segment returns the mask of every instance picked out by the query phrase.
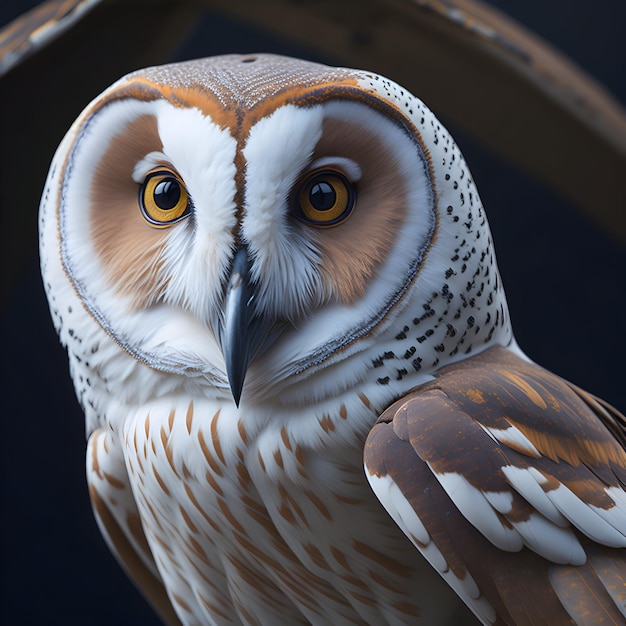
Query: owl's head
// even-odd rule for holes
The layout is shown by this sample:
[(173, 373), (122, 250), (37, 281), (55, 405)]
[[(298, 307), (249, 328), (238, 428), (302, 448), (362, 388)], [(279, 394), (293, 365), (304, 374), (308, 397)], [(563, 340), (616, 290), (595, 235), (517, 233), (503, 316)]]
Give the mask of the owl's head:
[(404, 333), (415, 346), (407, 361), (409, 371), (427, 370), (472, 348), (476, 350), (510, 333), (487, 225), (474, 184), (456, 145), (432, 114), (418, 99), (387, 79), (368, 72), (337, 68), (271, 55), (218, 57), (143, 70), (124, 77), (91, 103), (75, 123), (57, 152), (42, 204), (42, 261), (47, 282), (64, 281), (80, 301), (88, 319), (142, 366), (184, 376), (195, 373), (211, 380), (213, 388), (231, 389), (238, 403), (245, 378), (250, 389), (308, 376), (326, 366), (360, 354), (361, 371), (371, 369), (381, 349)]

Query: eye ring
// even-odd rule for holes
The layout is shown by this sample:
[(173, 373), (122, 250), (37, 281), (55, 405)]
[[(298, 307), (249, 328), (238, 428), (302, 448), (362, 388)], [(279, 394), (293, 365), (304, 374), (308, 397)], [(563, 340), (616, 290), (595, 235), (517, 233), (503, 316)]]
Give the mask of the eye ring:
[(167, 227), (187, 217), (191, 211), (191, 204), (187, 190), (179, 176), (169, 169), (159, 169), (149, 172), (139, 189), (139, 204), (143, 218), (152, 226), (158, 228)]
[(356, 190), (353, 184), (341, 171), (330, 168), (324, 168), (307, 174), (300, 182), (296, 188), (295, 201), (295, 217), (301, 221), (319, 228), (328, 228), (336, 226), (346, 221), (353, 211), (356, 200)]

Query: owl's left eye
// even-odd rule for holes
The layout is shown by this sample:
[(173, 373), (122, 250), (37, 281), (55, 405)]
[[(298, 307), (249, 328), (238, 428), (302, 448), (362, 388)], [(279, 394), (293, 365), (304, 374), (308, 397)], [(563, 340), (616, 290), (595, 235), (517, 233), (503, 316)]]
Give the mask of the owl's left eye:
[(139, 189), (139, 202), (142, 214), (148, 223), (155, 227), (165, 227), (177, 222), (187, 216), (190, 212), (190, 205), (188, 193), (182, 181), (172, 172), (168, 170), (158, 170), (149, 173)]
[(341, 224), (349, 217), (355, 205), (356, 193), (354, 186), (342, 172), (332, 169), (325, 169), (312, 172), (303, 180), (297, 188), (295, 214), (298, 219), (316, 227), (326, 228)]

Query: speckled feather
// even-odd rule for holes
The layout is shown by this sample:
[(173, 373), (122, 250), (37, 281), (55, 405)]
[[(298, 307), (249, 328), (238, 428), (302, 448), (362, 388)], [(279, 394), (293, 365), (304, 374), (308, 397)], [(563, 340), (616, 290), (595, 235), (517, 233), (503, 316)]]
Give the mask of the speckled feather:
[[(89, 437), (88, 476), (95, 512), (109, 545), (168, 623), (200, 624), (313, 623), (464, 623), (472, 620), (465, 603), (483, 623), (539, 623), (526, 613), (518, 575), (505, 565), (514, 553), (526, 569), (547, 572), (526, 588), (534, 598), (551, 597), (552, 617), (580, 610), (565, 590), (572, 575), (586, 580), (588, 570), (609, 590), (624, 548), (622, 416), (529, 363), (514, 342), (486, 216), (468, 168), (452, 138), (422, 102), (383, 76), (267, 55), (221, 57), (138, 71), (120, 80), (86, 108), (61, 144), (50, 171), (40, 211), (42, 271), (55, 325), (67, 350), (77, 394), (85, 410)], [(256, 296), (255, 315), (280, 321), (280, 336), (249, 365), (239, 407), (233, 402), (220, 345), (225, 293), (234, 252), (247, 246)], [(294, 187), (321, 164), (346, 170), (358, 192), (357, 205), (349, 219), (335, 228), (315, 229), (293, 217)], [(192, 200), (190, 217), (167, 228), (153, 229), (140, 216), (136, 191), (155, 164), (178, 172)], [(456, 526), (503, 569), (491, 577), (474, 568), (481, 551), (449, 540)], [(554, 551), (532, 533), (537, 517), (562, 543)], [(401, 413), (381, 413), (403, 397), (416, 414), (410, 430)], [(508, 392), (483, 364), (485, 359), (509, 382)], [(450, 400), (438, 391), (447, 381), (461, 393)], [(591, 564), (580, 567), (583, 551)]]

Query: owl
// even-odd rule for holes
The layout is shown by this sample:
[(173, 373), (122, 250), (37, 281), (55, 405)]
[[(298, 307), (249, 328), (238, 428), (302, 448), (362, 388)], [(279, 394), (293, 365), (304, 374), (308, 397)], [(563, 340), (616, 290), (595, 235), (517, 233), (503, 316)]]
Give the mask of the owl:
[(531, 362), (515, 342), (486, 216), (469, 170), (456, 144), (430, 110), (402, 87), (377, 74), (270, 55), (222, 56), (141, 70), (120, 79), (85, 108), (63, 140), (51, 165), (40, 208), (41, 269), (55, 327), (68, 352), (71, 375), (86, 417), (88, 485), (95, 516), (104, 538), (123, 566), (167, 624), (524, 624), (623, 623), (626, 618), (626, 419), (608, 404)]

